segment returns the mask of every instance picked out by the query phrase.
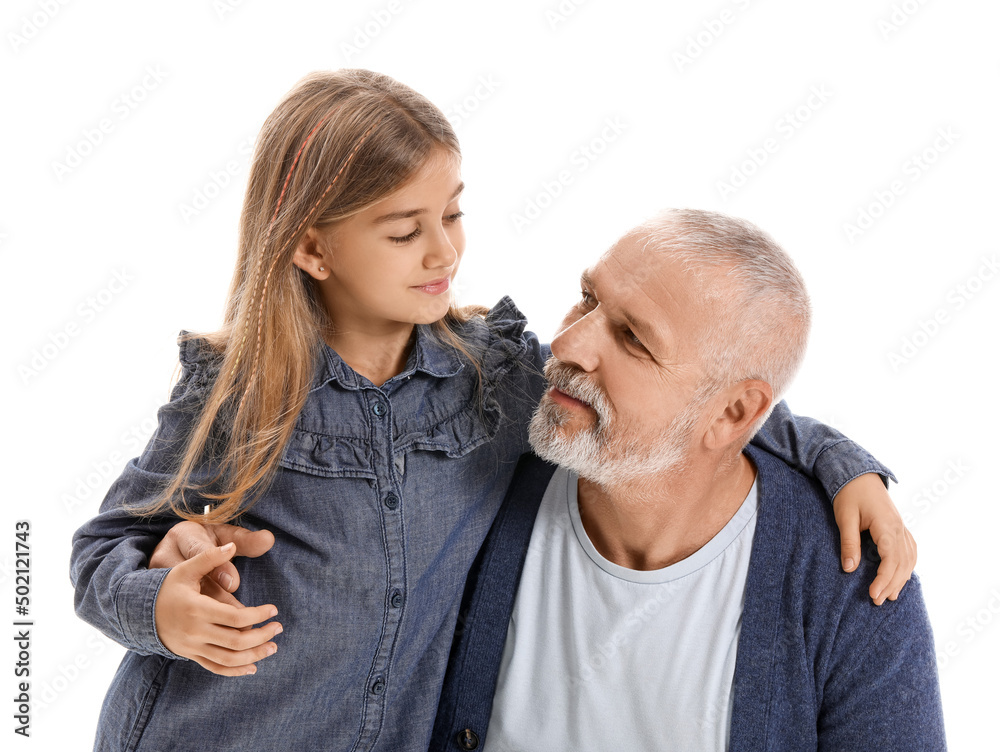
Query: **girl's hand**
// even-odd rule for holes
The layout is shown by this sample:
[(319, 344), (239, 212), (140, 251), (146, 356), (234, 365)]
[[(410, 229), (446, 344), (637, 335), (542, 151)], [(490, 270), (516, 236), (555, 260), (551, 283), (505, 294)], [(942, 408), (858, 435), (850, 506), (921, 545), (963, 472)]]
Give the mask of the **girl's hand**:
[(856, 478), (845, 485), (833, 500), (834, 512), (841, 536), (841, 555), (843, 568), (847, 572), (855, 571), (861, 556), (860, 532), (868, 529), (881, 559), (876, 577), (868, 591), (876, 605), (881, 605), (886, 599), (895, 600), (913, 572), (917, 556), (916, 542), (907, 528), (879, 476), (873, 473), (867, 473)]
[(209, 548), (191, 559), (172, 568), (162, 583), (155, 605), (155, 624), (161, 642), (174, 653), (190, 659), (213, 673), (228, 676), (241, 676), (255, 673), (257, 661), (275, 653), (277, 646), (271, 640), (283, 630), (279, 623), (271, 622), (258, 628), (250, 627), (278, 615), (275, 605), (265, 605), (249, 608), (223, 604), (201, 592), (201, 579), (233, 557), (236, 545), (229, 542), (226, 546)]
[[(191, 521), (182, 521), (173, 526), (154, 549), (147, 568), (170, 568), (180, 564), (211, 548), (233, 542), (237, 545), (236, 555), (256, 558), (267, 552), (274, 544), (274, 535), (266, 530), (252, 531), (230, 524), (207, 525)], [(227, 559), (223, 564), (202, 580), (202, 593), (211, 596), (220, 602), (240, 607), (244, 605), (231, 594), (239, 588), (240, 578), (237, 568)]]

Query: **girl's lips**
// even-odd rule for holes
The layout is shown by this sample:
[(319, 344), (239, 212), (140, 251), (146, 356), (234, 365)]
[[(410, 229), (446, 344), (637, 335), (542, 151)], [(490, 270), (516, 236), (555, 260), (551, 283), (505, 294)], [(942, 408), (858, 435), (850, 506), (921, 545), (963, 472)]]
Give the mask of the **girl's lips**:
[(549, 395), (556, 403), (569, 407), (585, 408), (592, 409), (589, 404), (581, 400), (575, 398), (561, 391), (555, 387), (551, 387), (549, 391)]
[(414, 289), (421, 292), (432, 295), (438, 295), (447, 291), (450, 287), (450, 278), (446, 277), (421, 286), (414, 286)]

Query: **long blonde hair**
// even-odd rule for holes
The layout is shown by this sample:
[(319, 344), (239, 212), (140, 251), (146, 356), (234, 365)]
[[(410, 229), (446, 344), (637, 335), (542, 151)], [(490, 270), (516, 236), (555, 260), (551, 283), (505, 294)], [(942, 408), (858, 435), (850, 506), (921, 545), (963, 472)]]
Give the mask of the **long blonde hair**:
[[(459, 157), (458, 139), (444, 114), (421, 94), (385, 75), (358, 69), (311, 73), (299, 82), (266, 120), (256, 143), (240, 223), (238, 257), (221, 329), (212, 333), (186, 336), (202, 338), (222, 358), (218, 376), (191, 429), (172, 480), (156, 501), (134, 510), (143, 515), (169, 508), (183, 518), (222, 523), (234, 519), (260, 496), (272, 480), (311, 385), (322, 344), (321, 333), (331, 324), (311, 278), (291, 262), (296, 247), (309, 227), (324, 228), (361, 211), (394, 192), (419, 170), (433, 150), (443, 148)], [(460, 325), (482, 309), (456, 309), (453, 305), (444, 319), (433, 326), (436, 334), (479, 366), (460, 334)], [(203, 499), (217, 502), (206, 516), (184, 504), (184, 490), (197, 490)], [(210, 482), (194, 483), (193, 472), (209, 455), (215, 472)]]

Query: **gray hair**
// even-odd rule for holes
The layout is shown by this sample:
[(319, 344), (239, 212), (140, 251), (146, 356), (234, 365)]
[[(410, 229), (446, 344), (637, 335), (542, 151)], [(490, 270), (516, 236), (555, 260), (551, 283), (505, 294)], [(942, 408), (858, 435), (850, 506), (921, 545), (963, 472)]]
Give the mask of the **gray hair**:
[[(708, 377), (717, 389), (748, 379), (759, 379), (771, 385), (776, 403), (793, 378), (804, 356), (811, 320), (810, 303), (803, 279), (789, 256), (770, 236), (748, 221), (711, 211), (684, 209), (669, 209), (648, 220), (628, 234), (646, 238), (646, 249), (680, 260), (685, 269), (704, 281), (703, 292), (717, 314), (703, 328), (697, 344)], [(751, 428), (747, 441), (766, 420), (766, 414)], [(730, 284), (717, 285), (719, 269)]]

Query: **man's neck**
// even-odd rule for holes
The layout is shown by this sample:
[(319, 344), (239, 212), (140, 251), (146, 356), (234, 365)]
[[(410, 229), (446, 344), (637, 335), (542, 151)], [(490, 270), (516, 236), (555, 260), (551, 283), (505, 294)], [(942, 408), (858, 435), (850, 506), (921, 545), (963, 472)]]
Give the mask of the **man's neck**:
[(746, 498), (756, 476), (756, 469), (742, 453), (736, 461), (725, 467), (690, 468), (676, 475), (629, 486), (604, 488), (582, 478), (578, 482), (578, 504), (582, 523), (595, 548), (607, 559), (623, 567), (636, 570), (656, 570), (685, 559), (702, 547), (724, 528)]

